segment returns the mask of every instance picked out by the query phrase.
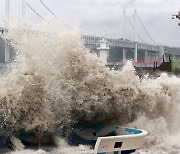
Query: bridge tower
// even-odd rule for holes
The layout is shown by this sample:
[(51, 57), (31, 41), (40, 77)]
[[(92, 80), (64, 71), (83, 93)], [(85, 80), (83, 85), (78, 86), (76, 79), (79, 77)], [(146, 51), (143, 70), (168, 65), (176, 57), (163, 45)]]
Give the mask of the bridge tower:
[(126, 12), (127, 11), (123, 10), (123, 15), (122, 28), (122, 36), (125, 40), (127, 37), (127, 23), (128, 19), (127, 18)]
[[(5, 0), (5, 18), (8, 20), (10, 20), (11, 15), (15, 12), (12, 12), (15, 10), (13, 10), (15, 3), (14, 5), (15, 0), (11, 1), (13, 0)], [(26, 0), (21, 0), (21, 4), (17, 7), (20, 7), (17, 9), (21, 10), (20, 17), (19, 15), (19, 19), (22, 18), (20, 19), (25, 20), (26, 16)], [(10, 62), (10, 61), (11, 57), (10, 59), (11, 54), (10, 51), (10, 47), (8, 43), (9, 42), (5, 40), (5, 45), (4, 62), (6, 63)], [(7, 29), (8, 25), (7, 26), (8, 22), (6, 22), (5, 29)]]
[(22, 0), (22, 13), (21, 11), (22, 16), (21, 14), (22, 20), (24, 20), (26, 19), (26, 0)]
[(5, 3), (5, 14), (7, 19), (9, 19), (10, 15), (10, 0), (6, 0)]
[[(136, 13), (137, 14), (136, 10), (134, 11), (133, 18), (133, 23), (131, 22), (127, 15), (125, 10), (123, 10), (123, 30), (122, 28), (123, 33), (123, 37), (126, 38), (126, 24), (128, 20), (131, 25), (133, 29), (134, 34), (133, 32), (134, 37), (133, 35), (134, 39), (134, 50), (133, 48), (134, 57), (133, 55), (134, 62), (137, 62), (138, 58), (138, 53), (137, 55), (138, 50), (137, 35), (138, 37), (137, 28), (137, 17)], [(127, 58), (126, 56), (127, 52), (127, 51), (124, 47), (123, 49), (123, 62), (126, 62)]]
[(138, 50), (137, 41), (137, 22), (136, 13), (136, 9), (134, 12), (134, 18), (133, 16), (134, 20), (134, 40), (135, 44), (134, 55), (134, 61), (137, 62), (137, 54)]
[[(5, 49), (4, 62), (6, 63), (10, 61), (10, 48), (7, 41), (5, 39)], [(11, 19), (10, 18), (10, 0), (6, 0), (5, 3), (5, 15), (7, 20)], [(4, 25), (7, 26), (9, 25)], [(6, 30), (6, 27), (5, 28)]]
[(104, 64), (107, 65), (108, 64), (109, 50), (110, 49), (108, 44), (108, 40), (107, 42), (103, 37), (102, 40), (99, 41), (100, 45), (100, 47), (96, 49), (100, 50), (99, 51), (99, 57)]

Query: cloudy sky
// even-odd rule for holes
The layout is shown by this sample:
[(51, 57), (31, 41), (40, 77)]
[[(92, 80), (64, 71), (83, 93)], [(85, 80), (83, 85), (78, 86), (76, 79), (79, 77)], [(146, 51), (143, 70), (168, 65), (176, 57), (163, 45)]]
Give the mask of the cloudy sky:
[[(123, 16), (123, 10), (126, 10), (127, 14), (133, 24), (133, 15), (135, 8), (139, 15), (145, 26), (155, 42), (158, 44), (161, 44), (173, 46), (180, 46), (180, 27), (177, 26), (178, 20), (172, 20), (171, 17), (172, 14), (176, 14), (180, 9), (180, 0), (43, 0), (54, 12), (58, 16), (67, 22), (79, 25), (84, 32), (85, 33), (95, 35), (103, 35), (113, 37), (123, 37), (125, 34), (128, 39), (134, 39), (134, 33), (131, 26), (129, 22), (125, 24)], [(149, 43), (153, 43), (149, 38), (145, 32), (137, 19), (137, 29), (138, 33), (145, 42)], [(123, 29), (126, 25), (126, 34)]]
[[(69, 25), (75, 25), (81, 28), (83, 34), (111, 37), (118, 38), (125, 37), (132, 40), (134, 39), (134, 31), (130, 25), (129, 21), (125, 22), (126, 21), (122, 14), (125, 9), (129, 18), (133, 25), (134, 10), (138, 10), (137, 11), (144, 25), (148, 31), (154, 41), (158, 44), (172, 46), (176, 46), (180, 47), (180, 26), (178, 26), (178, 20), (172, 20), (171, 17), (172, 14), (176, 14), (180, 9), (180, 0), (42, 0), (63, 22)], [(31, 4), (34, 9), (38, 11), (40, 15), (44, 17), (50, 15), (50, 14), (42, 5), (39, 0), (27, 0), (28, 3)], [(136, 17), (137, 32), (146, 43), (153, 43), (145, 32), (142, 26)], [(3, 4), (2, 1), (4, 0), (0, 0), (1, 4)], [(29, 13), (31, 10), (28, 7)], [(0, 11), (2, 10), (0, 6)]]

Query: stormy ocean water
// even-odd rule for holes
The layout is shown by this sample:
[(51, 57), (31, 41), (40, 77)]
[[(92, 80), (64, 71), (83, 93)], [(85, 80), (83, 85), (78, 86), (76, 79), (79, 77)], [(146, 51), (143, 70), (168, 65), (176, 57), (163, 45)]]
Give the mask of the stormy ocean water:
[[(81, 39), (81, 31), (76, 28), (68, 28), (61, 22), (52, 18), (45, 21), (38, 25), (34, 26), (22, 21), (16, 22), (10, 22), (6, 25), (8, 30), (4, 36), (14, 48), (17, 53), (15, 60), (9, 66), (5, 73), (1, 75), (0, 90), (0, 116), (2, 129), (8, 127), (8, 133), (13, 135), (13, 133), (19, 130), (45, 132), (58, 132), (58, 127), (74, 123), (79, 124), (112, 124), (138, 128), (146, 130), (149, 132), (145, 139), (143, 148), (135, 153), (143, 154), (160, 153), (167, 154), (169, 153), (176, 154), (180, 153), (180, 132), (178, 127), (180, 124), (180, 79), (175, 76), (169, 76), (164, 73), (156, 79), (145, 76), (141, 79), (137, 76), (134, 68), (130, 61), (125, 65), (121, 71), (110, 70), (94, 55), (89, 53), (88, 49), (85, 48)], [(86, 146), (73, 147), (68, 145), (63, 139), (55, 136), (55, 141), (58, 147), (47, 150), (41, 149), (38, 150), (34, 149), (24, 150), (20, 141), (16, 139), (12, 139), (16, 150), (8, 153), (18, 154), (25, 153), (39, 154), (50, 153), (93, 153), (92, 149)]]

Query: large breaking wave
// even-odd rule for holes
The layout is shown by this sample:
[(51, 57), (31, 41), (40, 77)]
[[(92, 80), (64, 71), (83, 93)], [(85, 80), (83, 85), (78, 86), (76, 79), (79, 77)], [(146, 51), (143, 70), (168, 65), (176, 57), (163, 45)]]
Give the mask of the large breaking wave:
[(146, 77), (140, 79), (136, 74), (134, 67), (128, 61), (121, 71), (113, 71), (104, 66), (96, 56), (89, 53), (88, 49), (85, 48), (81, 39), (81, 34), (79, 29), (75, 28), (66, 28), (61, 22), (54, 19), (48, 19), (39, 25), (33, 26), (24, 22), (12, 23), (8, 23), (8, 30), (4, 36), (15, 49), (17, 53), (17, 57), (14, 62), (10, 65), (8, 75), (1, 76), (0, 89), (0, 109), (1, 127), (6, 129), (10, 134), (16, 131), (22, 130), (29, 131), (35, 130), (39, 132), (57, 132), (59, 126), (68, 125), (73, 123), (82, 124), (107, 124), (126, 125), (131, 127), (135, 127), (148, 130), (149, 134), (146, 138), (145, 146), (160, 145), (160, 149), (164, 146), (166, 139), (172, 135), (178, 134), (178, 127), (180, 123), (179, 119), (180, 85), (180, 79), (174, 76), (170, 77), (166, 74), (162, 74), (159, 78), (153, 79)]

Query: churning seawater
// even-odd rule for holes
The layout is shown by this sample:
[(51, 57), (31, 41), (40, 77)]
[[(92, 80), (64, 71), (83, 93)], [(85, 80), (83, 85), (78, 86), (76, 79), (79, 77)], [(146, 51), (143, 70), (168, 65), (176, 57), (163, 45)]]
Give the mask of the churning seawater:
[[(5, 74), (0, 77), (0, 111), (1, 127), (4, 128), (8, 126), (8, 133), (12, 135), (19, 130), (44, 132), (48, 131), (53, 132), (58, 132), (58, 127), (74, 123), (79, 124), (112, 124), (140, 128), (148, 131), (149, 133), (144, 142), (144, 148), (136, 152), (141, 154), (152, 153), (180, 153), (180, 132), (178, 127), (180, 126), (180, 79), (174, 75), (170, 77), (166, 74), (161, 74), (161, 76), (155, 79), (144, 76), (141, 80), (136, 74), (134, 67), (128, 61), (121, 71), (115, 71), (107, 69), (96, 56), (92, 54), (84, 47), (80, 37), (80, 31), (76, 28), (67, 28), (59, 21), (55, 19), (49, 19), (38, 25), (34, 26), (22, 21), (16, 22), (7, 22), (8, 30), (5, 35), (5, 37), (15, 49), (17, 53), (15, 60), (8, 68)], [(72, 147), (68, 145), (61, 139), (56, 137), (57, 148), (52, 149), (48, 152), (42, 150), (21, 150), (10, 153), (33, 153), (38, 154), (45, 153), (92, 153), (92, 150), (87, 146)], [(23, 147), (19, 141), (15, 140), (14, 146), (19, 150)]]

